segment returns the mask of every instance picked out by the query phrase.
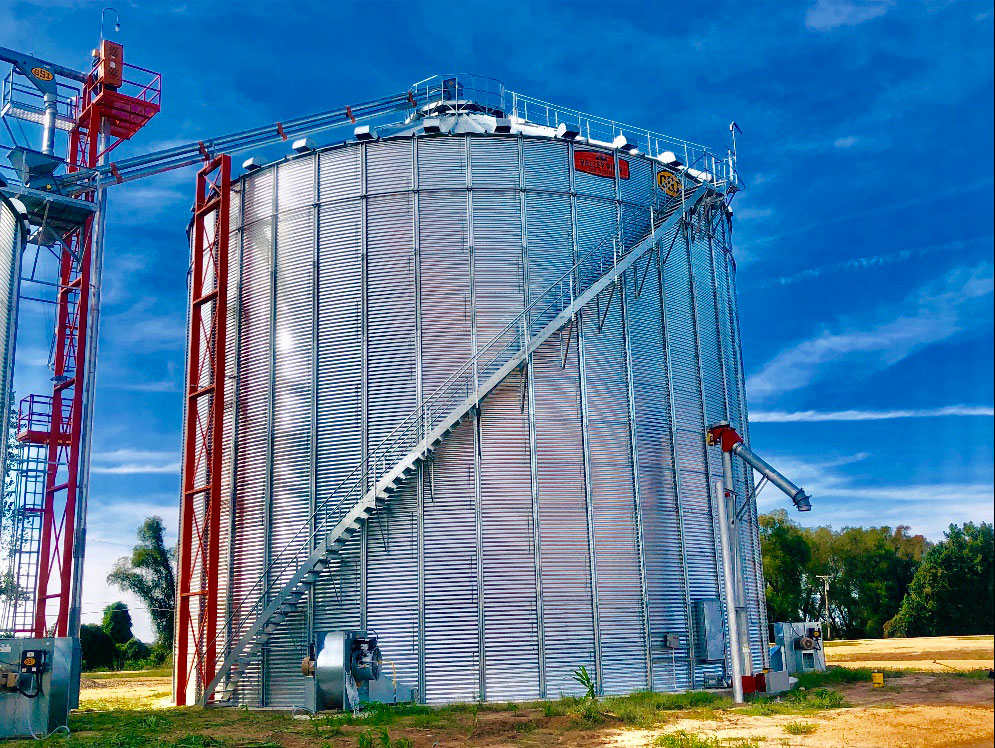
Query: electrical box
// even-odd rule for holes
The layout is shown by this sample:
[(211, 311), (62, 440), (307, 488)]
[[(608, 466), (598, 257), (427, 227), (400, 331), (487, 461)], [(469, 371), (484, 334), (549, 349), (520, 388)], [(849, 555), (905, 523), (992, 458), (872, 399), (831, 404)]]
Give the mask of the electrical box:
[(695, 640), (695, 655), (698, 662), (703, 663), (710, 663), (723, 662), (725, 658), (725, 642), (722, 611), (719, 598), (698, 600), (694, 602)]
[(0, 640), (0, 738), (45, 736), (60, 727), (67, 726), (69, 710), (78, 702), (78, 683), (72, 683), (73, 663), (79, 660), (78, 640), (71, 638), (15, 638)]
[(102, 40), (99, 53), (98, 80), (105, 86), (116, 89), (121, 87), (123, 83), (123, 46), (107, 40)]
[(771, 669), (791, 673), (826, 670), (825, 655), (822, 642), (821, 624), (817, 622), (778, 622), (773, 625), (775, 642), (771, 652), (778, 656), (771, 658)]

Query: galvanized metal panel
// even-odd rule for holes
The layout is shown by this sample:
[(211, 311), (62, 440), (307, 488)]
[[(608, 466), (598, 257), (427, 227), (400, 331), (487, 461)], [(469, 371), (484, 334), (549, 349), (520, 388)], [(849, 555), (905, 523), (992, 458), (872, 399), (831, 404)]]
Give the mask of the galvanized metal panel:
[(411, 169), (413, 140), (409, 138), (399, 138), (367, 144), (366, 186), (369, 195), (410, 190), (413, 186)]
[[(363, 322), (362, 202), (354, 194), (352, 199), (321, 205), (318, 220), (319, 229), (317, 286), (318, 304), (316, 395), (316, 424), (315, 481), (317, 505), (327, 527), (337, 515), (335, 493), (363, 460)], [(360, 626), (360, 562), (361, 539), (358, 535), (350, 541), (324, 573), (315, 588), (313, 630), (321, 631), (355, 628)], [(322, 153), (322, 183), (336, 183), (336, 168), (342, 165), (348, 179), (349, 162), (325, 161)]]
[(467, 183), (467, 165), (466, 138), (462, 136), (428, 136), (415, 139), (418, 150), (418, 184), (420, 189), (446, 189), (465, 188)]
[[(368, 198), (366, 211), (367, 277), (367, 391), (366, 395), (367, 441), (373, 451), (416, 406), (413, 203), (410, 193)], [(368, 523), (366, 535), (367, 572), (366, 609), (367, 626), (378, 632), (385, 657), (395, 662), (399, 679), (410, 685), (416, 684), (418, 667), (417, 614), (418, 565), (417, 548), (417, 502), (415, 486), (412, 482), (393, 498), (388, 512), (380, 514)], [(402, 152), (394, 150), (395, 143), (382, 143), (368, 149), (367, 186), (377, 179), (384, 188), (387, 184), (380, 171), (386, 168), (385, 152), (399, 161)], [(405, 180), (404, 172), (395, 174), (395, 185)], [(410, 176), (410, 142), (407, 149), (407, 172)]]
[(463, 424), (441, 445), (427, 471), (424, 506), (424, 560), (425, 700), (429, 702), (472, 701), (479, 697), (480, 654), (479, 649), (477, 563), (475, 478), (474, 461), (475, 437), (473, 420)]
[[(361, 169), (360, 148), (353, 146), (343, 146), (319, 153), (319, 173), (318, 198), (323, 203), (346, 199), (355, 199), (361, 188)], [(381, 168), (378, 173), (382, 175), (386, 170)]]
[[(3, 413), (9, 413), (13, 371), (17, 296), (19, 285), (20, 260), (23, 249), (24, 238), (21, 231), (21, 223), (11, 204), (4, 197), (0, 202), (0, 266), (2, 274), (0, 278), (0, 378), (0, 404)], [(0, 471), (1, 480), (7, 468), (6, 459)]]
[[(487, 700), (537, 698), (540, 694), (536, 579), (528, 414), (525, 409), (523, 373), (515, 371), (482, 405), (479, 422), (480, 498), (485, 693)], [(477, 350), (484, 350), (479, 375), (486, 378), (492, 371), (484, 363), (509, 346), (514, 350), (525, 341), (517, 327), (504, 330), (523, 310), (525, 297), (522, 240), (522, 207), (518, 192), (475, 192), (473, 198), (474, 291)], [(494, 168), (508, 171), (509, 145), (515, 145), (513, 176), (517, 180), (518, 151), (515, 141), (497, 141), (496, 149), (475, 151), (472, 163), (474, 185), (481, 173), (489, 175)], [(485, 158), (495, 156), (493, 163)]]
[[(571, 675), (579, 666), (595, 672), (594, 622), (588, 544), (588, 530), (580, 403), (580, 391), (576, 331), (568, 348), (566, 334), (555, 336), (542, 345), (533, 355), (536, 449), (536, 481), (538, 494), (545, 663), (546, 697), (579, 693), (581, 689)], [(529, 251), (529, 285), (533, 297), (539, 296), (573, 266), (573, 249), (571, 208), (568, 196), (526, 194), (526, 222)], [(543, 144), (557, 147), (537, 149), (526, 160), (526, 183), (555, 172), (554, 168), (534, 157), (560, 158), (559, 168), (565, 168), (567, 149), (560, 144)], [(565, 351), (566, 366), (560, 366)]]
[[(670, 404), (670, 387), (660, 284), (660, 253), (654, 252), (635, 266), (627, 278), (626, 319), (631, 351), (637, 457), (647, 582), (651, 652), (655, 690), (681, 690), (689, 687), (688, 674), (690, 644), (685, 594), (681, 528), (671, 432), (673, 420)], [(664, 634), (676, 634), (680, 641), (680, 648), (675, 650), (664, 647)]]
[[(305, 536), (300, 530), (309, 524), (312, 490), (310, 473), (313, 376), (312, 372), (313, 252), (313, 159), (296, 159), (280, 166), (278, 172), (278, 205), (295, 206), (280, 211), (277, 220), (276, 284), (274, 346), (274, 400), (272, 422), (273, 456), (271, 478), (270, 559), (296, 552)], [(307, 653), (307, 632), (304, 611), (300, 609), (284, 623), (285, 634), (270, 641), (268, 650), (267, 705), (292, 706), (302, 702), (304, 682), (299, 676), (301, 658)], [(285, 581), (294, 572), (293, 568), (281, 568), (272, 575), (275, 580)]]
[[(712, 490), (706, 464), (705, 427), (698, 340), (689, 250), (682, 238), (678, 238), (664, 266), (664, 309), (666, 316), (675, 426), (674, 433), (679, 489), (682, 497), (689, 592), (692, 601), (718, 597), (720, 591), (713, 526)], [(721, 665), (696, 665), (696, 685), (704, 674), (721, 673)]]
[(518, 138), (497, 136), (475, 137), (470, 139), (470, 151), (472, 167), (472, 185), (475, 191), (483, 188), (504, 189), (518, 189), (520, 182)]
[(556, 192), (570, 192), (570, 182), (569, 145), (564, 142), (528, 138), (523, 140), (522, 145), (525, 176), (525, 188), (531, 192), (547, 191)]
[[(268, 482), (266, 450), (270, 432), (268, 400), (270, 376), (273, 230), (272, 205), (273, 176), (270, 172), (245, 183), (242, 246), (242, 301), (240, 307), (239, 333), (238, 442), (235, 508), (235, 565), (232, 581), (234, 604), (237, 611), (234, 630), (236, 637), (253, 622), (255, 612), (242, 601), (252, 601), (252, 589), (263, 572), (266, 529), (265, 499)], [(258, 681), (250, 676), (239, 692), (243, 703), (260, 703), (262, 693)]]

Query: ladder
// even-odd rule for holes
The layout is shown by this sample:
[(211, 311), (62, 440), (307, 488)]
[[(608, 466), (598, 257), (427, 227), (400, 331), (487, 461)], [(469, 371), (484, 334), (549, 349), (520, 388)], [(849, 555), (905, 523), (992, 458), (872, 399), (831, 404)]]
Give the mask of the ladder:
[[(666, 240), (676, 241), (695, 208), (709, 193), (722, 198), (706, 185), (692, 182), (672, 210), (628, 250), (615, 244), (614, 233), (578, 259), (573, 266), (433, 392), (380, 443), (321, 504), (238, 603), (234, 604), (222, 630), (227, 630), (223, 660), (201, 694), (202, 705), (232, 703), (239, 681), (271, 635), (298, 609), (321, 574), (370, 517), (389, 502), (392, 495), (509, 374), (521, 366), (539, 346), (574, 319), (579, 310), (615, 284), (640, 257)], [(605, 248), (609, 243), (613, 251), (609, 259)], [(594, 278), (585, 288), (583, 277)]]

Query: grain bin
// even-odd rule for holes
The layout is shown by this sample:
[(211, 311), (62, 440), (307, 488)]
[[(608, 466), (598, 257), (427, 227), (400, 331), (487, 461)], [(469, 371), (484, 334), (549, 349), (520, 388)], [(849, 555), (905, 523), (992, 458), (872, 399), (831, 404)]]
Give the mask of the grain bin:
[[(317, 631), (375, 631), (387, 674), (423, 702), (528, 699), (580, 692), (572, 673), (585, 666), (602, 693), (701, 688), (728, 678), (712, 483), (722, 475), (721, 457), (706, 450), (705, 427), (720, 420), (746, 424), (729, 208), (729, 171), (687, 156), (689, 146), (645, 131), (630, 142), (614, 123), (558, 109), (466, 77), (437, 79), (438, 97), (399, 124), (357, 129), (353, 140), (253, 167), (232, 184), (223, 495), (220, 634), (223, 651), (252, 626), (271, 589), (295, 570), (285, 550), (339, 519), (343, 506), (328, 501), (367, 459), (375, 478), (392, 466), (376, 457), (380, 446), (462, 371), (482, 380), (474, 355), (514, 329), (522, 342), (668, 219), (685, 210), (688, 219), (658, 241), (512, 370), (416, 464), (326, 565), (292, 611), (278, 616), (264, 645), (250, 650), (231, 700), (250, 706), (292, 707), (305, 701), (300, 662), (311, 654)], [(746, 531), (740, 534), (750, 647), (754, 670), (765, 666), (767, 645), (755, 502), (742, 465), (735, 466)]]

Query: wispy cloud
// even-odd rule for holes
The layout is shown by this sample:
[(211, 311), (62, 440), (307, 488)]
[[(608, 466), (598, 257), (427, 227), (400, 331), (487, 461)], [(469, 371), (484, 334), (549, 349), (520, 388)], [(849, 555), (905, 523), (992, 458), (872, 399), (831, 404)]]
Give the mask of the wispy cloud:
[(816, 0), (815, 4), (809, 8), (806, 14), (806, 25), (809, 29), (817, 31), (830, 31), (843, 26), (854, 26), (884, 15), (892, 4), (893, 0)]
[(956, 268), (937, 281), (927, 284), (905, 298), (900, 304), (878, 308), (867, 321), (838, 320), (834, 327), (783, 350), (748, 379), (747, 386), (751, 397), (763, 400), (782, 393), (799, 389), (832, 376), (847, 377), (864, 376), (897, 363), (916, 351), (949, 338), (969, 328), (982, 333), (980, 322), (989, 314), (993, 282), (993, 267), (985, 263), (971, 268)]
[[(914, 532), (920, 532), (935, 540), (939, 540), (949, 524), (970, 521), (993, 521), (993, 484), (976, 482), (945, 482), (905, 484), (880, 480), (870, 483), (847, 474), (839, 468), (866, 460), (872, 455), (861, 453), (856, 455), (809, 461), (788, 456), (769, 456), (770, 462), (813, 497), (813, 512), (793, 516), (807, 525), (857, 526), (909, 525)], [(762, 512), (784, 507), (786, 499), (772, 487), (767, 487), (758, 498), (758, 507)]]
[(807, 269), (794, 274), (763, 280), (756, 284), (755, 288), (765, 288), (788, 285), (812, 280), (827, 275), (850, 271), (875, 268), (903, 262), (934, 254), (956, 254), (980, 245), (990, 248), (994, 238), (991, 234), (968, 239), (952, 241), (879, 254), (860, 257)]
[(159, 451), (128, 449), (120, 449), (107, 452), (93, 454), (91, 472), (99, 474), (124, 475), (139, 474), (159, 474), (178, 473), (180, 469), (180, 463), (178, 459), (178, 453), (174, 451)]
[(919, 409), (865, 410), (854, 409), (835, 411), (817, 411), (813, 410), (795, 411), (758, 411), (750, 414), (750, 421), (764, 423), (824, 422), (841, 421), (862, 421), (959, 416), (995, 416), (995, 408), (988, 406), (953, 405), (944, 407)]

